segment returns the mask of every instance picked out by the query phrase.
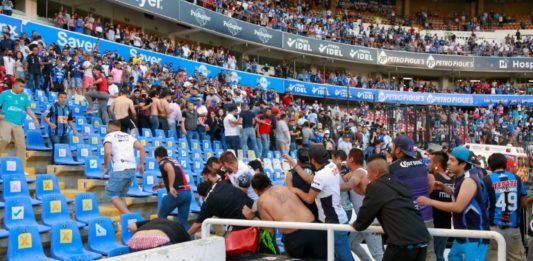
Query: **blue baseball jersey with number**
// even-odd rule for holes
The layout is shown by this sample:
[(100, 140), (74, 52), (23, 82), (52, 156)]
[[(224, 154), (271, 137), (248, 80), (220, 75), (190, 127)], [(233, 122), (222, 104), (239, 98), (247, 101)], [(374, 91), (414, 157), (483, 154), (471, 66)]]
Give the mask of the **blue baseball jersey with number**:
[(491, 225), (495, 226), (516, 228), (519, 226), (521, 209), (520, 202), (521, 197), (527, 196), (527, 193), (525, 187), (519, 177), (509, 172), (504, 171), (494, 172), (484, 178), (488, 194), (489, 202), (489, 217)]

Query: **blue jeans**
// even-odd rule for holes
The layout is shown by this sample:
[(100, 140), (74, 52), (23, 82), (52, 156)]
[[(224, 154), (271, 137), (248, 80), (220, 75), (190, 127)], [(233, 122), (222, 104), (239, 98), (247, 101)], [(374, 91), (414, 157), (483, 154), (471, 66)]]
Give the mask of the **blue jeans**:
[(454, 241), (451, 249), (448, 256), (448, 261), (469, 261), (486, 260), (486, 255), (490, 244), (481, 244), (477, 242), (461, 243)]
[(259, 153), (256, 154), (257, 159), (258, 158), (262, 158), (262, 147), (263, 149), (261, 138), (260, 136), (256, 136), (256, 140), (257, 150)]
[(192, 139), (198, 139), (199, 137), (198, 133), (199, 132), (190, 130), (192, 131), (187, 130), (186, 138), (188, 145), (189, 149), (192, 150)]
[(238, 149), (239, 150), (241, 147), (240, 148), (241, 141), (239, 136), (225, 136), (226, 144), (227, 145), (227, 149), (231, 149), (235, 151), (236, 154)]
[(353, 257), (351, 252), (350, 245), (348, 238), (348, 232), (342, 231), (335, 231), (334, 233), (334, 237), (335, 243), (334, 241), (335, 260), (342, 261), (353, 261)]
[(258, 157), (260, 152), (257, 148), (255, 131), (253, 127), (248, 127), (243, 129), (242, 137), (241, 141), (243, 150), (244, 157), (248, 158), (248, 144), (250, 144), (250, 149), (254, 150), (256, 157)]
[(190, 227), (188, 220), (188, 216), (189, 216), (191, 200), (192, 200), (190, 191), (186, 191), (178, 191), (178, 195), (179, 196), (175, 197), (169, 193), (163, 197), (160, 208), (158, 211), (158, 217), (166, 219), (169, 214), (176, 208), (178, 208), (178, 217), (180, 222), (187, 231)]
[(127, 197), (127, 193), (132, 182), (135, 178), (135, 169), (129, 169), (127, 170), (119, 171), (115, 172), (111, 172), (109, 176), (109, 180), (105, 188), (107, 194), (110, 199)]
[(444, 250), (445, 250), (448, 238), (446, 237), (434, 237), (434, 249), (437, 261), (444, 261)]
[(150, 128), (152, 132), (152, 136), (155, 137), (156, 135), (156, 129), (160, 128), (159, 127), (159, 120), (158, 116), (153, 116), (152, 114), (149, 119), (150, 124)]
[(33, 91), (42, 89), (41, 88), (40, 82), (41, 74), (33, 73), (29, 72), (28, 75), (28, 80), (29, 88)]
[(270, 146), (270, 135), (268, 134), (266, 135), (262, 135), (260, 136), (262, 145), (262, 158), (267, 158), (267, 156)]

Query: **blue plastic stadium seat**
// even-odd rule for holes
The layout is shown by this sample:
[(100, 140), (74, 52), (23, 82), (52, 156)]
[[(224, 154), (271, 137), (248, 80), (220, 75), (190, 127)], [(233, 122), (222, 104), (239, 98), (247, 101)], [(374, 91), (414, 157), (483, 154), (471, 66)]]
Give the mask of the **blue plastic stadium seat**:
[(115, 231), (114, 227), (113, 222), (109, 217), (102, 217), (100, 218), (94, 219), (89, 222), (88, 241), (88, 246), (89, 250), (103, 255), (108, 256), (111, 251), (118, 249), (122, 251), (122, 255), (130, 252), (128, 247), (118, 243), (115, 236)]
[(137, 182), (137, 179), (135, 179), (135, 182), (132, 182), (127, 193), (127, 196), (134, 197), (148, 197), (154, 195), (151, 193), (143, 191)]
[(154, 148), (155, 150), (155, 148), (165, 145), (165, 142), (166, 138), (162, 137), (155, 137), (154, 139), (153, 137), (152, 148)]
[(36, 177), (36, 184), (35, 195), (36, 199), (41, 200), (43, 200), (42, 199), (44, 195), (53, 194), (61, 194), (60, 190), (58, 180), (56, 176), (52, 174), (38, 174)]
[(142, 178), (143, 178), (142, 188), (144, 192), (153, 193), (151, 194), (156, 194), (156, 191), (153, 190), (153, 186), (158, 184), (158, 177), (160, 174), (160, 172), (155, 172), (151, 171), (153, 172), (145, 172)]
[(281, 153), (279, 151), (275, 150), (274, 153), (274, 155), (273, 155), (275, 159), (281, 159)]
[(65, 165), (81, 165), (85, 163), (82, 161), (78, 161), (73, 159), (72, 153), (68, 144), (55, 144), (54, 149), (54, 159), (53, 157), (54, 164)]
[(214, 141), (213, 142), (213, 147), (215, 151), (224, 149), (222, 147), (221, 141), (216, 140)]
[(151, 147), (153, 143), (153, 138), (149, 137), (142, 137), (138, 140), (143, 146), (147, 147)]
[(203, 162), (205, 163), (209, 158), (214, 156), (215, 155), (213, 151), (210, 149), (204, 149), (204, 156), (203, 160), (204, 158)]
[(52, 147), (46, 144), (45, 143), (43, 136), (40, 130), (28, 130), (30, 131), (26, 131), (26, 136), (27, 148), (28, 150), (39, 151), (51, 151)]
[(87, 117), (82, 116), (78, 116), (76, 117), (75, 118), (75, 126), (83, 126), (88, 124), (88, 122), (86, 118)]
[(202, 142), (202, 148), (204, 151), (208, 150), (212, 150), (212, 146), (210, 140), (206, 139), (205, 138)]
[(1, 157), (0, 160), (0, 177), (4, 175), (13, 174), (20, 174), (24, 175), (24, 169), (22, 161), (19, 157), (7, 156), (9, 157)]
[(82, 128), (81, 126), (81, 132), (77, 132), (80, 133), (81, 133), (87, 136), (89, 135), (93, 135), (94, 133), (94, 127), (93, 129), (92, 125), (86, 124), (85, 126), (84, 124)]
[(85, 159), (88, 157), (93, 156), (93, 149), (91, 146), (84, 144), (78, 144), (76, 147), (76, 160), (80, 162), (85, 162)]
[(131, 238), (132, 234), (128, 229), (128, 225), (132, 222), (138, 222), (143, 221), (141, 214), (133, 212), (125, 214), (121, 214), (121, 242), (126, 245), (128, 240)]
[(19, 196), (6, 199), (5, 205), (4, 216), (4, 225), (7, 230), (10, 230), (17, 227), (24, 227), (33, 226), (37, 227), (40, 233), (46, 232), (51, 229), (47, 226), (41, 225), (36, 222), (35, 216), (32, 207), (30, 198), (26, 196)]
[(55, 103), (57, 100), (58, 96), (58, 92), (54, 92), (50, 91), (48, 94), (48, 98), (51, 103)]
[(157, 138), (161, 139), (165, 139), (166, 137), (164, 130), (160, 129), (156, 129), (155, 136)]
[(99, 129), (101, 126), (105, 125), (102, 121), (100, 117), (93, 117), (91, 120), (93, 128), (95, 129)]
[(95, 156), (91, 156), (86, 158), (85, 157), (84, 173), (85, 177), (91, 179), (103, 179), (108, 178), (108, 176), (104, 177), (103, 174), (103, 160), (99, 157)]
[(187, 141), (185, 138), (180, 138), (178, 141), (179, 145), (180, 150), (181, 149), (185, 149), (185, 150), (189, 148)]
[[(161, 206), (163, 197), (167, 195), (167, 192), (165, 188), (162, 188), (157, 190), (158, 201), (157, 205), (158, 209), (159, 210)], [(178, 212), (177, 208), (173, 210), (169, 215), (177, 215), (178, 213)]]
[(203, 161), (202, 153), (198, 148), (197, 150), (193, 150), (192, 152), (191, 159), (193, 162), (196, 161)]
[(200, 213), (201, 208), (196, 199), (194, 195), (194, 193), (191, 189), (190, 194), (191, 192), (191, 197), (190, 212), (195, 213)]
[(224, 151), (222, 149), (218, 149), (214, 151), (214, 155), (217, 157), (221, 157), (220, 156)]
[(83, 116), (85, 111), (83, 107), (83, 106), (78, 105), (74, 105), (72, 108), (72, 110), (73, 116), (77, 118), (78, 117)]
[[(21, 174), (11, 174), (7, 175), (3, 175), (3, 182), (2, 186), (3, 186), (2, 194), (4, 201), (10, 198), (17, 197), (21, 196), (30, 198), (29, 191), (25, 175)], [(31, 199), (31, 205), (38, 205), (42, 203), (40, 200)]]
[(190, 150), (186, 149), (179, 148), (178, 151), (178, 158), (184, 158), (189, 159), (189, 151)]
[(202, 172), (200, 171), (204, 168), (204, 164), (202, 160), (194, 160), (192, 168), (195, 172)]
[(98, 202), (95, 193), (78, 193), (75, 197), (75, 216), (76, 220), (84, 223), (88, 224), (90, 220), (100, 217)]
[(101, 139), (99, 134), (93, 134), (88, 136), (88, 144), (93, 147), (97, 147), (102, 146), (102, 144)]
[(92, 260), (97, 259), (102, 257), (102, 255), (94, 252), (88, 251), (84, 249), (82, 240), (81, 235), (77, 226), (73, 221), (67, 221), (62, 223), (54, 225), (51, 232), (51, 241), (50, 252), (53, 257), (62, 260)]
[(199, 140), (195, 139), (192, 139), (191, 142), (191, 150), (201, 150), (202, 148), (202, 147)]
[(187, 158), (181, 158), (180, 157), (179, 162), (182, 167), (184, 171), (186, 171), (190, 170), (190, 160)]
[(44, 253), (43, 246), (40, 237), (39, 232), (37, 227), (31, 226), (26, 227), (18, 227), (11, 230), (9, 234), (7, 254), (7, 261), (28, 261), (30, 260), (35, 261), (39, 260), (40, 261), (56, 260), (47, 257)]
[[(67, 204), (67, 200), (64, 195), (60, 194), (48, 194), (43, 196), (42, 216), (41, 218), (44, 225), (50, 226), (50, 227), (54, 225), (63, 223), (67, 221), (71, 221), (69, 209)], [(75, 221), (76, 225), (81, 228), (87, 224), (80, 222)]]
[(164, 146), (169, 150), (174, 150), (176, 148), (175, 139), (171, 137), (164, 140), (164, 142), (165, 145)]
[(141, 136), (142, 136), (146, 138), (147, 137), (151, 137), (153, 136), (151, 130), (147, 128), (142, 128), (141, 132)]
[(84, 144), (82, 136), (76, 136), (71, 133), (68, 134), (69, 138), (69, 142), (70, 148), (72, 151), (77, 149), (77, 145), (79, 145)]

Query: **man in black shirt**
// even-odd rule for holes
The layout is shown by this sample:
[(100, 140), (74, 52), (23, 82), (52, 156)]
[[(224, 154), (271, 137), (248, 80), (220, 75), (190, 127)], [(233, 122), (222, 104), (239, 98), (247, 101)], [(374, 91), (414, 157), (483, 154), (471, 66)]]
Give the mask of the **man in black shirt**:
[(3, 40), (0, 41), (0, 48), (2, 52), (4, 52), (8, 50), (10, 50), (14, 52), (15, 48), (15, 44), (16, 45), (14, 40), (12, 40), (9, 32), (6, 32), (5, 31)]
[[(435, 178), (435, 182), (439, 182), (451, 188), (454, 186), (454, 182), (445, 172), (447, 168), (447, 164), (448, 158), (447, 154), (441, 151), (431, 154), (431, 160), (429, 164), (429, 171)], [(435, 228), (451, 229), (451, 213), (440, 210), (436, 208), (433, 208), (433, 216)], [(448, 238), (446, 237), (434, 237), (434, 249), (437, 261), (444, 261), (444, 252)], [(430, 195), (430, 198), (436, 200), (446, 202), (451, 202), (452, 200), (451, 195), (442, 190), (438, 190), (434, 189)]]
[(38, 48), (37, 46), (33, 46), (31, 54), (27, 56), (27, 63), (28, 79), (29, 87), (34, 91), (37, 89), (42, 89), (42, 87), (40, 83), (41, 73), (41, 59), (38, 54)]
[(43, 71), (43, 75), (44, 79), (43, 87), (45, 91), (52, 89), (51, 82), (51, 77), (53, 69), (56, 63), (56, 57), (55, 50), (51, 47), (50, 46), (48, 51), (49, 51), (48, 55), (44, 56), (42, 64), (44, 65)]
[(259, 151), (257, 150), (257, 146), (256, 142), (257, 142), (254, 125), (255, 125), (255, 115), (249, 108), (248, 104), (242, 104), (242, 110), (240, 114), (240, 118), (242, 118), (242, 128), (243, 128), (241, 140), (241, 144), (243, 149), (243, 153), (244, 157), (248, 158), (248, 144), (250, 145), (250, 149), (254, 150), (254, 151), (257, 158)]
[(154, 150), (154, 156), (159, 164), (160, 171), (163, 178), (164, 184), (168, 194), (162, 199), (161, 206), (158, 211), (158, 218), (165, 218), (176, 208), (178, 208), (178, 215), (181, 223), (187, 230), (189, 227), (188, 218), (191, 201), (191, 196), (190, 187), (184, 172), (178, 162), (168, 157), (166, 148), (160, 146)]
[[(208, 180), (198, 186), (198, 194), (205, 199), (203, 204), (196, 220), (188, 231), (189, 235), (192, 235), (198, 231), (201, 227), (202, 222), (206, 219), (215, 216), (219, 218), (234, 219), (246, 219), (243, 213), (243, 207), (246, 206), (252, 209), (253, 200), (249, 198), (245, 192), (235, 187), (230, 183), (221, 181), (220, 177), (215, 173), (210, 173), (207, 177)], [(206, 189), (207, 184), (212, 184), (209, 189)], [(233, 229), (237, 229), (234, 226)]]
[(353, 226), (358, 231), (364, 230), (370, 226), (376, 217), (379, 221), (388, 237), (388, 246), (384, 254), (383, 261), (401, 260), (406, 261), (425, 261), (428, 243), (430, 239), (430, 235), (421, 216), (412, 201), (410, 189), (399, 180), (396, 176), (389, 174), (388, 163), (380, 156), (370, 158), (368, 162), (368, 177), (372, 182), (368, 184), (364, 200), (356, 220)]

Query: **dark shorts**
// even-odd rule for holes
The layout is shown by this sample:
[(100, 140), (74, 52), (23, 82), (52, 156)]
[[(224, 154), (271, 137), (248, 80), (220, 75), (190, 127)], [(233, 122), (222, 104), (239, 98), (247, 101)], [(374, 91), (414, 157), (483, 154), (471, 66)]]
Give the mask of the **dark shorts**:
[(121, 131), (127, 133), (129, 129), (130, 130), (135, 129), (137, 128), (133, 120), (129, 116), (119, 120), (121, 124)]
[(309, 230), (298, 230), (292, 233), (283, 235), (283, 241), (285, 250), (291, 258), (316, 259), (327, 259), (327, 231)]

